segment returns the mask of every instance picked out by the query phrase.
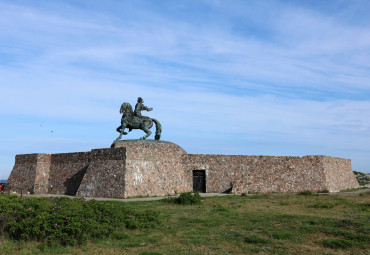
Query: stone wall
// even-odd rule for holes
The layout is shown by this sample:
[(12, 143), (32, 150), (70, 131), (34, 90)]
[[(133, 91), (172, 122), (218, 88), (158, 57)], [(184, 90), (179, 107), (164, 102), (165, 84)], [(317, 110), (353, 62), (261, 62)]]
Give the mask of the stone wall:
[(321, 191), (328, 190), (332, 192), (348, 188), (358, 187), (357, 181), (352, 171), (350, 160), (323, 156), (288, 157), (282, 156), (254, 156), (222, 155), (188, 154), (185, 163), (188, 174), (187, 182), (192, 183), (192, 178), (191, 174), (192, 170), (205, 170), (206, 174), (206, 192), (221, 192), (230, 191), (238, 193), (257, 193), (280, 192), (297, 192), (305, 190)]
[(50, 173), (48, 194), (75, 195), (85, 174), (87, 168), (89, 164), (90, 156), (90, 152), (77, 152), (75, 153), (69, 153), (51, 154), (51, 160)]
[(50, 154), (24, 154), (22, 155), (16, 155), (15, 160), (15, 164), (6, 184), (4, 191), (15, 192), (21, 193), (22, 191), (27, 193), (28, 192), (38, 194), (43, 194), (47, 193), (49, 177), (50, 161)]
[(182, 148), (175, 144), (168, 142), (152, 140), (141, 141), (135, 140), (129, 141), (121, 141), (112, 145), (115, 148), (125, 147), (127, 151), (126, 166), (126, 175), (125, 196), (128, 197), (144, 195), (149, 195), (149, 196), (179, 193), (192, 190), (192, 186), (187, 182), (185, 181), (187, 176), (183, 163), (183, 157), (187, 154)]
[(322, 161), (324, 169), (326, 180), (327, 189), (332, 192), (338, 192), (342, 190), (359, 187), (358, 182), (352, 170), (351, 163), (351, 159), (345, 159), (341, 158), (329, 157), (322, 156)]
[(35, 171), (35, 175), (34, 188), (33, 192), (36, 194), (44, 194), (48, 192), (49, 182), (50, 167), (51, 163), (51, 159), (50, 154), (38, 154), (37, 157), (37, 161)]
[(91, 151), (90, 156), (90, 161), (84, 177), (81, 183), (77, 193), (78, 196), (96, 197), (125, 197), (125, 188), (126, 180), (125, 182), (126, 162), (126, 148), (118, 148), (116, 149), (96, 149)]
[(62, 194), (95, 197), (130, 197), (146, 195), (152, 196), (186, 192), (193, 190), (193, 170), (205, 170), (206, 192), (264, 193), (271, 192), (297, 192), (305, 190), (321, 191), (328, 190), (332, 192), (359, 186), (351, 169), (351, 160), (324, 156), (288, 157), (280, 156), (211, 155), (205, 154), (188, 154), (179, 146), (170, 142), (150, 140), (127, 140), (114, 143), (110, 149), (96, 149), (89, 152), (84, 152), (53, 154), (39, 154), (17, 155), (15, 165), (5, 187), (6, 191), (27, 192), (33, 192), (37, 194)]

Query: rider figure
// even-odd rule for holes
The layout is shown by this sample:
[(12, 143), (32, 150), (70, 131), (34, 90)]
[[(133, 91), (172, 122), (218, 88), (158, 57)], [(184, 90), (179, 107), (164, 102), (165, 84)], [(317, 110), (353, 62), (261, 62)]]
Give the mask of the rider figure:
[(141, 112), (142, 111), (144, 110), (149, 111), (153, 110), (153, 108), (149, 108), (145, 106), (144, 106), (143, 102), (144, 103), (143, 99), (140, 97), (138, 97), (137, 102), (136, 106), (135, 104), (134, 116), (141, 117), (142, 117)]

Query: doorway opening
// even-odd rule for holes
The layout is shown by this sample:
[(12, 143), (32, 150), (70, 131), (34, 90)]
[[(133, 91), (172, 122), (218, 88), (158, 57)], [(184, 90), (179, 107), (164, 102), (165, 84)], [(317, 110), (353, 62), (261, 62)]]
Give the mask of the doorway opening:
[(197, 192), (204, 193), (206, 192), (206, 179), (205, 170), (193, 170), (193, 192)]

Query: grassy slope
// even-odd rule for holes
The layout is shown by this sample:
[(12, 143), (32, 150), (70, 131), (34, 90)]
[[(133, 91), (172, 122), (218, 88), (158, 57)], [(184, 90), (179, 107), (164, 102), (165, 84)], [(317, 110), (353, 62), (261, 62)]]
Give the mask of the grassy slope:
[(129, 202), (130, 207), (138, 211), (149, 209), (160, 211), (162, 223), (157, 229), (141, 230), (124, 230), (115, 238), (110, 238), (94, 242), (81, 247), (68, 248), (54, 248), (42, 252), (37, 248), (39, 244), (30, 242), (21, 244), (4, 240), (0, 241), (0, 254), (90, 254), (153, 254), (299, 254), (370, 254), (369, 238), (370, 230), (369, 204), (370, 192), (359, 194), (307, 196), (289, 194), (257, 195), (244, 197), (240, 196), (216, 197), (204, 199), (203, 205), (197, 206), (182, 206), (161, 201), (143, 202)]

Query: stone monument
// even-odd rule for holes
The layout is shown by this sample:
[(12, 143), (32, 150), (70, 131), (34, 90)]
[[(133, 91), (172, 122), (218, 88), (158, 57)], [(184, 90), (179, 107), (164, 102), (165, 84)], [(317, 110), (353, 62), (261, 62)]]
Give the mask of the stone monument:
[[(123, 103), (119, 111), (122, 115), (121, 124), (117, 129), (120, 134), (110, 148), (96, 149), (86, 152), (82, 152), (51, 154), (28, 154), (16, 155), (14, 167), (9, 177), (5, 188), (5, 192), (28, 192), (38, 194), (48, 194), (73, 195), (91, 197), (131, 197), (147, 195), (151, 196), (164, 195), (191, 191), (208, 192), (232, 192), (238, 194), (242, 193), (297, 192), (306, 190), (335, 192), (346, 189), (359, 187), (358, 183), (352, 170), (350, 159), (337, 158), (325, 156), (311, 156), (297, 157), (275, 156), (223, 155), (199, 154), (189, 154), (179, 146), (173, 143), (159, 140), (161, 135), (161, 124), (155, 119), (141, 115), (141, 110), (151, 111), (152, 109), (145, 106), (143, 99), (139, 97), (134, 111), (129, 103)], [(120, 140), (126, 128), (143, 130), (146, 134), (138, 140)], [(150, 128), (156, 123), (155, 140), (145, 140), (151, 133)]]

